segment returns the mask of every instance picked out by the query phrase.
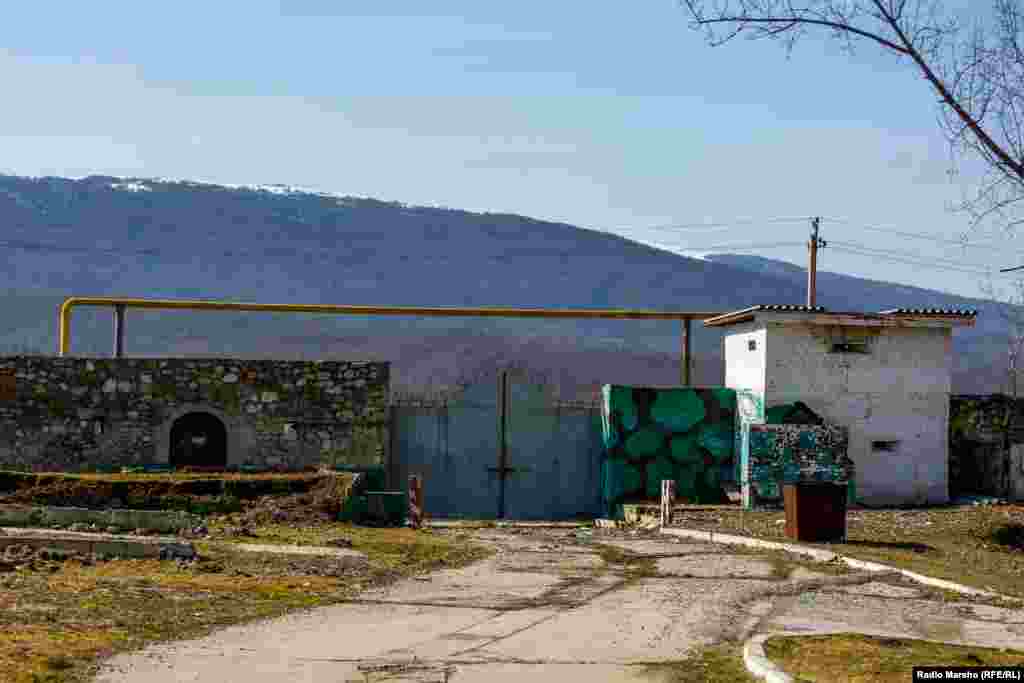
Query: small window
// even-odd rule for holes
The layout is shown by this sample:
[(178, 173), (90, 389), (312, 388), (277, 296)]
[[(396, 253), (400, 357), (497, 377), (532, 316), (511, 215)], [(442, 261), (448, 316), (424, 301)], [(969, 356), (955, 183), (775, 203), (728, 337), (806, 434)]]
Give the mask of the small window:
[(867, 354), (868, 350), (866, 342), (837, 342), (831, 344), (830, 351), (833, 353), (846, 353)]
[(752, 351), (756, 350), (757, 346), (756, 340), (748, 340), (748, 351)]
[(871, 442), (872, 451), (879, 452), (897, 452), (900, 441), (896, 440), (875, 440)]

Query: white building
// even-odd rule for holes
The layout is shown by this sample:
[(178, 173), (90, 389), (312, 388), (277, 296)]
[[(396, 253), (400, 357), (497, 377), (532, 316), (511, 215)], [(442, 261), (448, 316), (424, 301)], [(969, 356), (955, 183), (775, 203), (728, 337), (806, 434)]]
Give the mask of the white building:
[(869, 505), (944, 503), (948, 501), (948, 431), (952, 360), (952, 327), (973, 325), (976, 312), (898, 309), (876, 313), (840, 313), (802, 306), (757, 306), (705, 320), (705, 326), (725, 328), (725, 387), (752, 391), (766, 408), (800, 401), (830, 422), (848, 427), (850, 455), (856, 467), (857, 499)]

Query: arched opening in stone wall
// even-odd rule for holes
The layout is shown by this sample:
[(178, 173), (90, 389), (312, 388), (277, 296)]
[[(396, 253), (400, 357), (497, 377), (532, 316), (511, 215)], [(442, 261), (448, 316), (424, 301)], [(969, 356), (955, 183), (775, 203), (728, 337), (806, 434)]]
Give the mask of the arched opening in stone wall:
[(225, 468), (227, 463), (227, 431), (220, 419), (208, 413), (202, 412), (190, 412), (178, 418), (171, 426), (169, 464), (174, 468), (192, 467), (215, 468)]

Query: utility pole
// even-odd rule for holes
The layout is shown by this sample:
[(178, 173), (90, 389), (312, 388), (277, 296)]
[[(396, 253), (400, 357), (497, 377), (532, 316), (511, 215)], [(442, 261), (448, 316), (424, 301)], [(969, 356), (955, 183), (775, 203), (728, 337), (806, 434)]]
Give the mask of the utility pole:
[(807, 307), (814, 307), (816, 299), (816, 281), (817, 259), (817, 249), (827, 247), (826, 241), (818, 238), (820, 222), (820, 217), (814, 217), (811, 219), (812, 227), (812, 232), (808, 243), (809, 253), (808, 283), (807, 288)]

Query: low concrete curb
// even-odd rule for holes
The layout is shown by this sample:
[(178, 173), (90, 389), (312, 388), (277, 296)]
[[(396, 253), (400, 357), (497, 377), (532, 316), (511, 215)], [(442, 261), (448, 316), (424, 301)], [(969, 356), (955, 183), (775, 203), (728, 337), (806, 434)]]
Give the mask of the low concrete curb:
[(422, 526), (432, 528), (561, 528), (570, 529), (591, 527), (592, 522), (534, 522), (467, 520), (425, 520)]
[(750, 673), (771, 683), (792, 683), (794, 679), (768, 659), (764, 650), (764, 642), (774, 634), (761, 634), (753, 637), (744, 644), (743, 651), (743, 658), (745, 666)]
[(70, 532), (40, 529), (0, 528), (0, 549), (16, 545), (27, 545), (33, 548), (92, 555), (103, 555), (123, 558), (144, 559), (192, 559), (196, 557), (196, 552), (192, 544), (169, 537), (138, 537), (107, 534)]
[(364, 568), (369, 565), (367, 555), (358, 551), (326, 547), (267, 544), (221, 544), (217, 547), (224, 549), (236, 549), (247, 552), (252, 552), (276, 554), (309, 555), (336, 559), (343, 568)]
[(116, 527), (127, 530), (132, 530), (140, 528), (152, 529), (160, 533), (175, 533), (182, 529), (192, 529), (203, 522), (200, 517), (182, 511), (150, 510), (142, 510), (121, 508), (100, 510), (73, 507), (11, 505), (0, 505), (0, 526), (15, 527), (47, 527), (56, 525), (67, 526), (75, 523), (94, 524), (101, 528)]
[(788, 543), (783, 543), (730, 534), (723, 534), (710, 531), (661, 527), (662, 534), (710, 542), (783, 551), (808, 556), (818, 561), (827, 562), (838, 559), (853, 568), (873, 572), (896, 572), (909, 579), (921, 584), (969, 595), (1003, 599), (1011, 602), (1024, 603), (1024, 599), (982, 590), (945, 580), (930, 577), (887, 565), (844, 556), (829, 551)]

